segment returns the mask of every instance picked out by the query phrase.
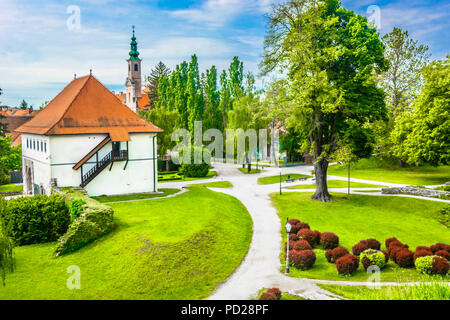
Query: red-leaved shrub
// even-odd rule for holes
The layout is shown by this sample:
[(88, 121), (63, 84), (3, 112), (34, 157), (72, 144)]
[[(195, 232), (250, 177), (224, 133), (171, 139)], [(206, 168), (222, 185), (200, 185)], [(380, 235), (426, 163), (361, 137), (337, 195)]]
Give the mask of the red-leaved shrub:
[[(294, 241), (290, 240), (289, 243), (289, 250), (292, 250), (293, 248), (293, 247), (297, 241)], [(285, 242), (284, 247), (284, 251), (286, 251), (287, 247), (287, 242)]]
[(399, 266), (403, 268), (409, 268), (414, 266), (414, 258), (413, 260), (414, 253), (408, 249), (402, 249), (396, 253), (395, 261), (397, 264)]
[(306, 240), (311, 246), (314, 246), (315, 239), (315, 235), (314, 232), (309, 229), (305, 228), (303, 229), (302, 229), (296, 234), (298, 235), (300, 239)]
[(380, 250), (381, 247), (381, 243), (375, 239), (367, 239), (366, 242), (369, 249), (378, 250)]
[(321, 234), (318, 230), (314, 230), (313, 232), (315, 237), (314, 240), (315, 244), (320, 244), (320, 238)]
[(418, 251), (422, 250), (431, 251), (430, 247), (424, 246), (417, 246), (416, 249), (416, 251)]
[(359, 256), (361, 252), (365, 251), (365, 250), (369, 249), (367, 241), (363, 240), (361, 241), (352, 247), (352, 251), (353, 255)]
[(289, 254), (289, 258), (294, 267), (304, 270), (310, 268), (314, 265), (316, 258), (316, 257), (315, 253), (311, 250), (301, 250), (303, 251), (292, 250)]
[(430, 246), (431, 251), (432, 251), (434, 255), (436, 252), (441, 250), (450, 251), (450, 246), (446, 244), (442, 243), (437, 243), (434, 245)]
[(433, 257), (433, 261), (431, 273), (434, 274), (446, 275), (448, 273), (450, 266), (449, 262), (444, 258), (438, 256), (434, 256), (436, 257)]
[(271, 288), (267, 290), (268, 293), (272, 293), (273, 294), (277, 297), (278, 300), (281, 299), (282, 293), (280, 289), (273, 287), (275, 288)]
[(386, 264), (389, 260), (389, 256), (387, 252), (383, 250), (379, 250), (385, 255), (385, 262)]
[(299, 239), (298, 235), (296, 234), (290, 234), (289, 236), (289, 240), (294, 241), (298, 241)]
[(339, 274), (344, 275), (349, 275), (355, 272), (358, 268), (359, 264), (359, 260), (356, 256), (349, 254), (346, 255), (336, 260), (336, 267)]
[[(327, 250), (326, 253), (326, 257), (328, 262), (335, 263), (337, 259), (346, 255), (350, 253), (349, 252), (346, 248), (342, 247), (335, 247), (337, 248)], [(327, 257), (327, 252), (329, 253), (329, 257)]]
[(387, 250), (388, 249), (391, 243), (395, 241), (398, 242), (399, 242), (397, 238), (393, 237), (391, 238), (389, 238), (385, 240), (385, 245)]
[(417, 258), (427, 256), (431, 256), (432, 254), (431, 250), (428, 249), (428, 250), (422, 248), (417, 247), (416, 251), (413, 256), (414, 262)]
[(275, 294), (269, 292), (265, 292), (260, 296), (259, 300), (279, 300), (275, 295)]
[(332, 249), (328, 249), (327, 251), (326, 249), (325, 255), (327, 262), (332, 263), (333, 261), (333, 257), (331, 253), (332, 251)]
[(300, 223), (301, 221), (297, 219), (289, 219), (288, 222), (292, 225), (294, 225)]
[(320, 241), (324, 249), (333, 249), (339, 246), (339, 238), (336, 234), (329, 232), (325, 232), (320, 234)]
[(450, 260), (450, 253), (448, 251), (444, 250), (440, 250), (436, 252), (435, 255), (442, 257), (448, 260)]
[(305, 240), (299, 240), (294, 244), (293, 249), (298, 251), (307, 250), (312, 250), (312, 248), (310, 244)]

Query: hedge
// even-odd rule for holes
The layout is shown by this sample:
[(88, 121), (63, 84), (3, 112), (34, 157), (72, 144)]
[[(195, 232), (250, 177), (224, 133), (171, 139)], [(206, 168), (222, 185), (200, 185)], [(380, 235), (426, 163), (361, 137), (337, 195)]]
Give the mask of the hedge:
[(64, 235), (60, 237), (55, 251), (57, 256), (69, 253), (75, 251), (93, 241), (108, 233), (114, 228), (113, 217), (113, 212), (112, 208), (89, 197), (80, 191), (65, 190), (63, 193), (69, 201), (73, 202), (79, 200), (83, 200), (85, 203), (78, 201), (78, 203), (82, 203), (82, 210), (78, 218), (77, 218), (72, 222)]

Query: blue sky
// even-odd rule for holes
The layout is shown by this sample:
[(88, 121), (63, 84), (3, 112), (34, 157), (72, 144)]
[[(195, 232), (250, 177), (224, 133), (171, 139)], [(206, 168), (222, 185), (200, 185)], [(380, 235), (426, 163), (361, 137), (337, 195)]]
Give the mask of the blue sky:
[[(45, 100), (50, 100), (73, 78), (74, 72), (79, 76), (88, 74), (91, 67), (95, 76), (112, 90), (123, 91), (127, 68), (126, 62), (131, 34), (131, 25), (135, 25), (145, 76), (157, 62), (162, 61), (172, 68), (183, 60), (188, 60), (193, 53), (198, 54), (200, 67), (202, 71), (214, 64), (219, 70), (227, 68), (233, 56), (238, 55), (243, 60), (246, 70), (258, 73), (257, 65), (261, 58), (266, 21), (264, 15), (277, 0), (200, 0), (196, 1), (118, 0), (43, 0), (39, 1), (25, 0), (0, 0), (0, 86), (4, 93), (0, 98), (1, 103), (16, 107), (23, 99), (37, 107)], [(343, 6), (365, 16), (370, 5), (378, 5), (380, 9), (381, 33), (390, 32), (395, 25), (409, 30), (412, 37), (429, 46), (434, 59), (440, 59), (450, 52), (450, 2), (446, 0), (435, 1), (417, 0), (342, 0)], [(71, 30), (66, 26), (72, 12), (67, 13), (68, 7), (74, 5), (80, 8), (80, 28)], [(258, 79), (258, 85), (263, 85), (263, 79)]]

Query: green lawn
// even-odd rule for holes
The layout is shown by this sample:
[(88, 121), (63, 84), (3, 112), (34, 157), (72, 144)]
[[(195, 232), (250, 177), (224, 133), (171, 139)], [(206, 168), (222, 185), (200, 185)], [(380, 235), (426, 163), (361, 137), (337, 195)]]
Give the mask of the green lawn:
[(200, 184), (195, 184), (195, 186), (209, 187), (214, 188), (231, 188), (234, 186), (228, 181), (214, 181), (216, 182), (212, 182)]
[[(348, 182), (346, 181), (334, 180), (328, 180), (327, 183), (328, 188), (347, 188), (348, 186)], [(363, 183), (351, 182), (350, 184), (351, 188), (361, 188), (384, 187), (380, 185), (367, 184)], [(290, 189), (315, 189), (317, 185), (313, 184), (309, 184), (311, 185), (297, 185), (289, 187), (287, 188)]]
[(148, 199), (160, 197), (164, 197), (169, 195), (174, 194), (180, 191), (180, 189), (173, 188), (167, 189), (160, 189), (159, 188), (158, 193), (142, 193), (126, 195), (108, 196), (105, 195), (94, 197), (93, 198), (102, 203), (115, 202), (122, 201), (135, 200)]
[(238, 168), (238, 170), (245, 174), (253, 174), (260, 173), (261, 171), (261, 169), (257, 169), (251, 168), (250, 172), (248, 172), (247, 166), (246, 168)]
[[(415, 185), (431, 185), (442, 184), (450, 180), (450, 166), (442, 166), (436, 167), (428, 166), (404, 168), (397, 166), (388, 166), (380, 167), (374, 159), (363, 159), (351, 166), (351, 177), (376, 181)], [(333, 165), (328, 168), (328, 174), (331, 175), (347, 177), (347, 165)]]
[[(278, 211), (283, 227), (287, 217), (299, 219), (309, 224), (312, 230), (318, 230), (322, 232), (335, 232), (339, 237), (341, 246), (346, 247), (350, 252), (353, 245), (364, 239), (374, 238), (381, 242), (383, 250), (385, 238), (396, 237), (415, 251), (416, 246), (423, 245), (428, 246), (438, 242), (448, 243), (450, 236), (450, 230), (435, 219), (435, 213), (448, 204), (434, 201), (399, 197), (389, 197), (362, 195), (333, 194), (334, 202), (326, 203), (310, 200), (311, 194), (305, 193), (286, 193), (282, 195), (275, 193), (272, 197), (273, 202)], [(338, 275), (334, 264), (328, 263), (325, 258), (325, 251), (320, 246), (316, 246), (315, 251), (317, 258), (315, 265), (309, 270), (303, 271), (291, 267), (291, 276), (322, 279), (366, 281), (368, 277), (362, 266), (353, 276), (346, 278)], [(396, 281), (400, 278), (406, 280), (422, 278), (414, 269), (404, 269), (398, 267), (390, 260), (386, 267), (382, 270), (381, 281)], [(285, 264), (283, 252), (280, 258), (283, 265)], [(283, 243), (287, 235), (282, 231)]]
[[(270, 184), (279, 183), (280, 181), (280, 176), (278, 175), (274, 176), (271, 176), (258, 178), (258, 184)], [(287, 179), (310, 178), (312, 176), (307, 175), (297, 174), (283, 174), (281, 177), (281, 181), (283, 182)]]
[(23, 186), (22, 184), (18, 185), (14, 184), (7, 184), (3, 185), (0, 185), (0, 192), (23, 192)]
[(351, 286), (331, 285), (319, 284), (317, 285), (328, 291), (336, 294), (344, 298), (352, 300), (450, 300), (450, 286), (433, 282), (431, 283), (424, 283), (413, 286), (399, 286), (374, 288), (364, 287), (366, 286), (358, 287)]
[[(245, 207), (235, 198), (200, 187), (189, 187), (190, 191), (172, 198), (147, 200), (134, 202), (109, 204), (115, 211), (116, 230), (70, 255), (55, 258), (53, 252), (55, 243), (19, 247), (15, 249), (16, 263), (16, 270), (6, 275), (6, 287), (0, 287), (0, 299), (202, 299), (208, 297), (216, 286), (230, 275), (241, 262), (248, 250), (252, 235), (252, 220)], [(72, 265), (80, 266), (81, 275), (81, 290), (70, 290), (65, 287), (69, 275), (66, 269)]]
[(179, 176), (181, 178), (174, 179), (170, 179), (158, 181), (161, 183), (171, 182), (190, 181), (200, 180), (205, 179), (209, 179), (214, 177), (218, 175), (216, 171), (209, 171), (207, 175), (208, 176), (196, 178), (192, 177), (188, 177), (184, 178), (182, 174), (171, 174), (170, 176), (174, 177), (177, 176), (177, 177)]

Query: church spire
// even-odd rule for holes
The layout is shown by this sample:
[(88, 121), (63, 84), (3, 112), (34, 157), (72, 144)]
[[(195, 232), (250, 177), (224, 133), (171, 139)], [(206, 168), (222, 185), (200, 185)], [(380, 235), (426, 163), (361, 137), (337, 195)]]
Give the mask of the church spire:
[(131, 47), (131, 51), (129, 52), (130, 60), (139, 61), (139, 53), (137, 49), (137, 44), (135, 34), (135, 27), (133, 24), (132, 28), (133, 30), (133, 34), (131, 38), (131, 44), (130, 42)]

